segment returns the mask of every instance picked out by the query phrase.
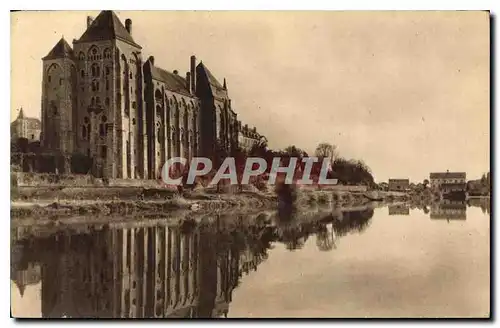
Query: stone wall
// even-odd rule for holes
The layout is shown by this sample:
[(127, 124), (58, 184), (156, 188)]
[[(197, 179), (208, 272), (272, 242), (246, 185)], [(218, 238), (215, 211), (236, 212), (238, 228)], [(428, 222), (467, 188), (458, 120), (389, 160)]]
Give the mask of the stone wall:
[(132, 187), (153, 188), (157, 188), (161, 187), (160, 183), (155, 180), (122, 179), (113, 179), (105, 180), (88, 175), (70, 174), (37, 173), (18, 172), (11, 172), (11, 185), (21, 187), (45, 187), (49, 186), (66, 187), (101, 187), (105, 186), (110, 187)]

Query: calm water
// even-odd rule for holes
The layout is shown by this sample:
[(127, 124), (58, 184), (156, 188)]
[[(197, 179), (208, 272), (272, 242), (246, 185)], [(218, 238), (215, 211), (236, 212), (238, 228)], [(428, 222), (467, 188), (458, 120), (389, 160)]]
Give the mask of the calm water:
[(134, 223), (112, 224), (95, 227), (81, 227), (51, 234), (13, 228), (11, 279), (12, 314), (16, 317), (316, 317), (481, 317), (490, 315), (490, 241), (489, 208), (453, 203), (416, 208), (405, 205), (375, 208), (368, 206), (320, 213), (278, 214), (270, 212), (247, 216), (239, 215), (211, 216), (181, 224), (153, 221), (148, 225)]

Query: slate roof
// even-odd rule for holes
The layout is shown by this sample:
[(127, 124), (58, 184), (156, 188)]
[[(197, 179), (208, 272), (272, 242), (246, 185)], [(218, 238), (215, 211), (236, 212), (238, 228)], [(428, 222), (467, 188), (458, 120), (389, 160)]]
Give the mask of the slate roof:
[(68, 57), (69, 58), (74, 58), (74, 53), (71, 47), (64, 38), (61, 38), (58, 42), (47, 55), (42, 60), (55, 59)]
[(191, 95), (187, 86), (187, 82), (185, 78), (177, 74), (172, 73), (165, 70), (161, 68), (151, 65), (151, 73), (153, 78), (160, 81), (164, 82), (167, 89), (174, 92), (189, 96), (194, 96)]
[(28, 122), (28, 124), (29, 128), (34, 129), (40, 129), (41, 127), (41, 122), (39, 119), (30, 117), (25, 117), (23, 109), (21, 108), (17, 117), (12, 123), (11, 121), (11, 125), (16, 122), (21, 120), (24, 121)]
[(430, 179), (465, 179), (466, 177), (466, 173), (464, 172), (433, 172), (435, 173), (430, 173)]
[(96, 41), (111, 40), (115, 39), (123, 41), (133, 45), (141, 49), (143, 48), (135, 42), (130, 34), (117, 16), (113, 11), (101, 11), (99, 15), (96, 17), (92, 23), (83, 34), (77, 42), (89, 42)]
[(212, 91), (212, 93), (215, 97), (215, 95), (222, 97), (227, 97), (227, 91), (204, 64), (202, 63), (204, 62), (200, 62), (200, 64), (198, 64), (198, 68), (203, 71), (205, 75), (206, 75)]

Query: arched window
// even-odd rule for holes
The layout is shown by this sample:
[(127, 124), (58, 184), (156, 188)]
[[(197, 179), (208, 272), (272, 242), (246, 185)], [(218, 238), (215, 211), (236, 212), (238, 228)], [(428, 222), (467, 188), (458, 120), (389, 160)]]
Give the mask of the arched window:
[(106, 75), (110, 75), (111, 70), (110, 67), (106, 67), (105, 69)]
[(88, 57), (91, 60), (98, 60), (98, 50), (96, 46), (94, 46), (89, 50)]
[(85, 58), (85, 56), (83, 52), (80, 52), (78, 58), (80, 60), (84, 60)]
[(91, 106), (94, 107), (95, 107), (95, 97), (92, 97), (91, 100)]
[(134, 100), (132, 103), (132, 108), (135, 109), (137, 108), (137, 104)]
[(99, 82), (97, 80), (93, 80), (92, 83), (92, 91), (97, 92), (95, 91), (99, 91), (100, 87)]
[(104, 60), (105, 59), (110, 59), (111, 57), (111, 52), (109, 48), (106, 48), (103, 53)]
[(101, 105), (100, 97), (98, 95), (96, 98), (96, 105), (99, 106)]
[(82, 127), (82, 139), (85, 139), (87, 136), (87, 132), (86, 127), (84, 124)]
[(155, 92), (155, 99), (157, 102), (161, 102), (163, 98), (162, 95), (161, 91), (158, 88)]
[(109, 90), (109, 81), (110, 80), (106, 79), (106, 90)]
[(88, 117), (84, 117), (84, 123), (87, 124), (89, 123), (89, 118)]
[(97, 63), (93, 63), (91, 67), (91, 71), (92, 77), (99, 77), (100, 75), (100, 68), (98, 64)]
[(101, 119), (102, 122), (105, 123), (107, 122), (107, 118), (104, 114)]
[(85, 76), (85, 72), (82, 68), (81, 73), (81, 78), (84, 78)]
[(136, 121), (134, 117), (132, 120), (132, 124), (135, 125), (136, 123)]
[(58, 109), (56, 104), (55, 101), (52, 100), (50, 103), (50, 107), (54, 115), (58, 115)]

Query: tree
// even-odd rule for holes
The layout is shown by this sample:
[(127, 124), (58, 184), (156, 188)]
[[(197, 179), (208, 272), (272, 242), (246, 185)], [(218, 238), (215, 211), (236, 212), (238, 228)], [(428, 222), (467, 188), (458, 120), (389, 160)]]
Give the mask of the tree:
[(329, 158), (331, 163), (333, 163), (334, 158), (338, 156), (337, 147), (334, 145), (324, 142), (319, 144), (316, 148), (315, 153), (316, 157), (323, 158)]
[(423, 182), (424, 189), (426, 189), (429, 183), (429, 180), (428, 179), (424, 179)]

